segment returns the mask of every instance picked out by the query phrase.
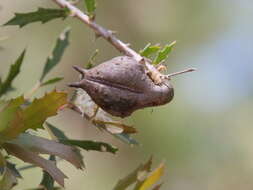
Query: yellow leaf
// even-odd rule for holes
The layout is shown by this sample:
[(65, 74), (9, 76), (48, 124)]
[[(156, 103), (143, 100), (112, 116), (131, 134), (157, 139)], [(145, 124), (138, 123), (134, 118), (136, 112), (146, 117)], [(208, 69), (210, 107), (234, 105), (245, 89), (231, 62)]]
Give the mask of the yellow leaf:
[(139, 190), (147, 190), (153, 186), (161, 177), (161, 175), (162, 177), (164, 173), (164, 169), (165, 167), (163, 163), (160, 166), (152, 172), (145, 180), (141, 186)]

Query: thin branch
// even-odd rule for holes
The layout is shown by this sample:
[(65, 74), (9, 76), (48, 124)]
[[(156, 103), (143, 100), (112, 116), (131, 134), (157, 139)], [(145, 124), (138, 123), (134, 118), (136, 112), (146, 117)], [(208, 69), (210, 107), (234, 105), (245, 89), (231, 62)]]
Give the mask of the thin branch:
[[(61, 7), (64, 8), (68, 8), (71, 12), (71, 16), (77, 17), (79, 19), (89, 27), (94, 30), (96, 36), (102, 37), (105, 39), (115, 47), (119, 51), (127, 56), (133, 57), (137, 62), (144, 64), (148, 71), (148, 73), (147, 73), (150, 77), (156, 84), (159, 84), (163, 81), (160, 79), (170, 79), (171, 75), (164, 75), (159, 72), (151, 63), (150, 65), (150, 60), (147, 59), (143, 57), (135, 51), (129, 47), (129, 44), (123, 42), (116, 37), (114, 36), (115, 32), (111, 30), (107, 30), (107, 29), (97, 24), (94, 20), (90, 18), (79, 9), (68, 1), (64, 0), (51, 0), (53, 1)], [(179, 74), (178, 73), (174, 74), (173, 72), (173, 75)], [(194, 71), (191, 68), (190, 71)], [(184, 73), (185, 71), (181, 72), (180, 73)], [(189, 72), (189, 70), (186, 71)]]
[(99, 25), (91, 19), (79, 9), (69, 2), (65, 0), (52, 0), (61, 7), (63, 8), (67, 8), (71, 11), (71, 15), (76, 17), (81, 20), (81, 21), (87, 25), (92, 29), (93, 29), (96, 35), (99, 36), (103, 37), (105, 39), (110, 43), (117, 49), (124, 54), (128, 56), (133, 57), (136, 61), (141, 62), (142, 62), (143, 58), (142, 56), (137, 53), (137, 52), (130, 48), (129, 49), (129, 45), (116, 38), (113, 31), (108, 30), (105, 28)]

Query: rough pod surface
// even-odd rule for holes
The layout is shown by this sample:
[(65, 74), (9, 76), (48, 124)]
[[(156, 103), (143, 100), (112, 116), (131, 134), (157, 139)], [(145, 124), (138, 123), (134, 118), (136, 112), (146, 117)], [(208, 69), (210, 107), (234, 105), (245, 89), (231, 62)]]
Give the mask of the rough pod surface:
[(154, 106), (163, 105), (171, 101), (173, 97), (174, 93), (172, 85), (168, 82), (157, 85), (153, 82), (149, 76), (145, 65), (139, 63), (132, 58), (127, 56), (120, 56), (100, 64), (92, 69), (86, 70), (76, 66), (73, 67), (82, 74), (82, 79), (78, 82), (73, 83), (68, 86), (72, 87), (81, 88), (86, 91), (97, 105), (107, 112), (114, 116), (125, 117), (131, 115), (131, 113), (138, 109)]

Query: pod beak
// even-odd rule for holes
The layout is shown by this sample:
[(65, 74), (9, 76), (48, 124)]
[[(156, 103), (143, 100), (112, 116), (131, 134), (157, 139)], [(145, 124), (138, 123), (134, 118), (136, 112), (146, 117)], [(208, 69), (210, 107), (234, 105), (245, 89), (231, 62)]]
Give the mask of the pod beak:
[(71, 87), (80, 88), (81, 87), (81, 83), (79, 82), (72, 82), (74, 83), (69, 83), (68, 86)]

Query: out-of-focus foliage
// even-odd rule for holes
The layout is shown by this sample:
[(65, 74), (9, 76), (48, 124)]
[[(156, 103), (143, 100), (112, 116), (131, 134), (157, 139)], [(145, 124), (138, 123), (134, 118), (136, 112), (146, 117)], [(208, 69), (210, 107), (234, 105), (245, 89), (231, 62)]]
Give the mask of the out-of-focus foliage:
[(11, 87), (12, 82), (16, 77), (19, 74), (21, 66), (22, 65), (25, 54), (25, 49), (20, 56), (12, 66), (11, 64), (10, 70), (6, 79), (3, 81), (0, 80), (0, 97), (4, 94), (13, 89), (12, 85)]
[(119, 181), (114, 188), (114, 190), (126, 190), (134, 184), (135, 184), (132, 190), (158, 190), (161, 186), (161, 184), (154, 185), (160, 180), (160, 179), (163, 175), (164, 171), (164, 164), (162, 164), (157, 168), (152, 171), (151, 169), (152, 163), (152, 157), (144, 164), (142, 164), (139, 166), (132, 172), (124, 178), (120, 180)]
[(148, 43), (141, 51), (140, 49), (140, 54), (145, 57), (150, 58), (151, 58), (152, 55), (155, 54), (155, 56), (152, 61), (152, 64), (157, 65), (164, 62), (167, 59), (173, 48), (176, 43), (176, 41), (175, 41), (170, 44), (166, 44), (163, 48), (159, 45), (151, 45), (151, 43)]
[[(63, 168), (69, 178), (65, 185), (66, 190), (77, 190), (81, 188), (98, 189), (110, 189), (118, 178), (125, 175), (136, 165), (153, 152), (157, 157), (166, 159), (168, 171), (164, 177), (163, 189), (183, 190), (181, 189), (196, 190), (208, 189), (223, 190), (252, 189), (252, 116), (252, 100), (253, 96), (252, 79), (252, 47), (253, 41), (251, 19), (253, 15), (253, 1), (201, 0), (170, 0), (106, 1), (98, 1), (97, 22), (118, 32), (117, 36), (125, 42), (129, 42), (135, 50), (141, 49), (150, 41), (152, 45), (158, 42), (163, 44), (177, 39), (176, 51), (169, 55), (168, 62), (168, 73), (190, 66), (198, 68), (196, 73), (173, 79), (172, 82), (175, 89), (175, 99), (170, 105), (139, 111), (127, 121), (136, 127), (140, 133), (134, 136), (141, 144), (141, 148), (134, 148), (126, 146), (119, 141), (99, 131), (70, 111), (64, 111), (49, 121), (64, 131), (70, 138), (87, 139), (93, 139), (110, 142), (120, 148), (116, 157), (110, 154), (102, 154), (95, 152), (83, 152), (87, 163), (87, 170), (85, 174), (76, 170), (67, 163), (59, 161), (59, 167)], [(0, 52), (2, 61), (0, 72), (1, 76), (6, 76), (9, 68), (9, 63), (14, 62), (20, 52), (26, 47), (27, 52), (22, 69), (22, 73), (14, 81), (13, 86), (18, 89), (7, 94), (11, 98), (19, 96), (32, 86), (37, 77), (39, 78), (42, 71), (45, 58), (51, 50), (55, 39), (63, 27), (70, 24), (72, 29), (71, 43), (66, 52), (60, 66), (49, 73), (48, 79), (59, 76), (64, 76), (64, 80), (57, 84), (57, 88), (69, 90), (64, 83), (76, 80), (76, 76), (71, 68), (72, 65), (84, 65), (96, 47), (101, 50), (96, 59), (96, 65), (118, 54), (113, 48), (101, 39), (95, 41), (90, 36), (92, 32), (74, 19), (66, 19), (66, 23), (58, 19), (42, 26), (37, 23), (16, 32), (16, 27), (1, 27), (0, 36), (8, 36), (8, 39), (0, 42), (1, 48)], [(39, 7), (51, 7), (53, 2), (41, 0), (37, 1), (2, 0), (0, 14), (2, 24), (13, 16), (13, 12), (27, 12), (31, 12)], [(39, 170), (22, 170), (23, 180), (19, 180), (19, 184), (14, 190), (24, 189), (35, 187), (40, 181)], [(44, 91), (55, 87), (51, 85), (37, 91), (36, 95), (42, 96)], [(15, 161), (19, 169), (23, 164)]]
[(143, 48), (145, 49), (140, 50), (140, 55), (144, 56), (145, 57), (150, 57), (152, 54), (157, 53), (160, 49), (161, 48), (160, 45), (151, 45), (151, 43), (149, 43)]
[(95, 16), (95, 12), (97, 4), (96, 6), (96, 0), (84, 0), (86, 9), (88, 14), (90, 18), (94, 18)]
[(163, 49), (159, 50), (157, 55), (154, 60), (153, 64), (158, 64), (164, 61), (168, 58), (169, 53), (171, 52), (173, 47), (176, 43), (177, 42), (172, 42), (171, 44), (167, 45), (165, 45), (165, 47)]

